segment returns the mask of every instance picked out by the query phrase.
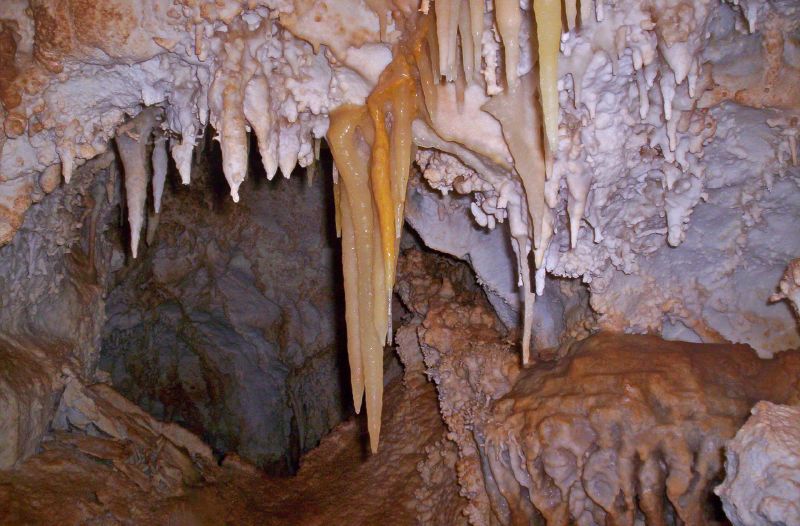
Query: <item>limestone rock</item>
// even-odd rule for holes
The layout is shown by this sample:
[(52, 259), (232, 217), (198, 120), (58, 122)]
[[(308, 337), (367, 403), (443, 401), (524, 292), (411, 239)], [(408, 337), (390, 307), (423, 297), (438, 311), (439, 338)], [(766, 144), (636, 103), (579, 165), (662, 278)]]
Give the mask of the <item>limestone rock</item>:
[(752, 415), (726, 446), (726, 478), (714, 491), (720, 496), (726, 514), (735, 526), (785, 526), (800, 524), (800, 407), (774, 404), (763, 400), (752, 409)]

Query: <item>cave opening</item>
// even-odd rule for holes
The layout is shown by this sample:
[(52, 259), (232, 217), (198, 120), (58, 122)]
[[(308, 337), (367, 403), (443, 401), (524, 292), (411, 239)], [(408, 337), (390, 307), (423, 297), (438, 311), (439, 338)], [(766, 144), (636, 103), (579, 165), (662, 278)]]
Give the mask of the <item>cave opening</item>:
[[(135, 261), (127, 252), (125, 265), (116, 271), (108, 292), (99, 366), (108, 375), (113, 386), (158, 419), (178, 423), (201, 436), (220, 457), (232, 451), (272, 474), (294, 474), (301, 454), (316, 446), (325, 434), (353, 411), (348, 405), (347, 370), (339, 247), (334, 232), (331, 177), (307, 175), (312, 169), (297, 170), (293, 178), (267, 180), (253, 137), (251, 142), (249, 176), (243, 188), (241, 207), (227, 200), (227, 184), (222, 174), (221, 151), (210, 128), (194, 156), (191, 187), (182, 186), (173, 165), (168, 173), (161, 214), (147, 217), (147, 243)], [(330, 174), (331, 157), (324, 148), (319, 161), (323, 173)], [(118, 235), (118, 247), (123, 251), (130, 237)], [(112, 232), (125, 234), (125, 227)]]

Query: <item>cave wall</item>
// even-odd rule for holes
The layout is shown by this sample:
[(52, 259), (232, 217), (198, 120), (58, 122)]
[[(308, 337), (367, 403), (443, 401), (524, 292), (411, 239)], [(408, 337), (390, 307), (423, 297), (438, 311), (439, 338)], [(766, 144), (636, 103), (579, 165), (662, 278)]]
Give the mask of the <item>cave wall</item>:
[[(321, 437), (352, 410), (346, 404), (344, 342), (336, 336), (344, 327), (336, 312), (341, 290), (335, 234), (329, 222), (330, 182), (320, 179), (310, 186), (302, 175), (287, 181), (254, 177), (245, 188), (253, 194), (237, 206), (223, 198), (225, 181), (199, 153), (193, 171), (195, 186), (183, 187), (171, 171), (161, 215), (149, 214), (147, 247), (143, 241), (138, 260), (131, 258), (121, 168), (113, 150), (77, 168), (69, 185), (61, 184), (59, 170), (48, 170), (30, 181), (32, 202), (13, 240), (0, 250), (0, 467), (6, 468), (35, 453), (49, 427), (64, 386), (73, 376), (86, 384), (105, 380), (157, 417), (180, 423), (202, 435), (218, 453), (233, 451), (267, 469), (284, 474), (295, 469), (299, 455), (317, 444)], [(218, 148), (210, 162), (219, 168)], [(309, 221), (296, 222), (298, 212)]]
[(112, 260), (112, 245), (104, 234), (108, 226), (118, 222), (118, 179), (112, 155), (103, 155), (76, 170), (74, 185), (59, 185), (59, 172), (46, 171), (30, 183), (34, 203), (12, 241), (0, 249), (0, 416), (0, 468), (7, 468), (35, 452), (42, 437), (48, 428), (64, 384), (72, 376), (91, 382), (98, 355), (100, 332), (104, 317), (105, 303), (104, 293)]
[[(179, 184), (176, 173), (167, 188), (154, 237), (141, 256), (116, 273), (108, 298), (107, 321), (102, 334), (101, 368), (110, 373), (111, 382), (119, 391), (158, 418), (177, 422), (200, 434), (218, 453), (233, 452), (273, 472), (293, 471), (300, 454), (310, 448), (349, 412), (343, 374), (347, 374), (344, 342), (337, 332), (343, 329), (342, 308), (338, 247), (333, 230), (329, 180), (316, 179), (311, 185), (303, 175), (267, 181), (263, 172), (250, 176), (238, 205), (225, 198), (226, 188), (219, 163), (219, 149), (207, 145), (207, 155), (198, 155), (190, 188)], [(150, 213), (150, 231), (156, 218)]]

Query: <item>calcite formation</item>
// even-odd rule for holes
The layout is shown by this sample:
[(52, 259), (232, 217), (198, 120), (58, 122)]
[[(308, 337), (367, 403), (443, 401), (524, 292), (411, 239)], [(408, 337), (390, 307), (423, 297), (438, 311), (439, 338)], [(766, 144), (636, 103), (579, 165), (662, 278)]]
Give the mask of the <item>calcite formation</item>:
[[(794, 453), (781, 454), (792, 450), (796, 410), (761, 402), (756, 406), (754, 422), (744, 427), (736, 440), (730, 442), (758, 399), (781, 404), (797, 404), (800, 399), (800, 352), (783, 352), (771, 360), (760, 359), (750, 348), (740, 345), (705, 345), (666, 341), (652, 336), (598, 334), (561, 349), (555, 359), (521, 370), (502, 328), (490, 314), (473, 281), (448, 262), (422, 253), (406, 253), (399, 270), (401, 298), (418, 319), (416, 331), (429, 375), (437, 385), (441, 412), (459, 449), (457, 467), (462, 495), (470, 499), (466, 511), (472, 524), (639, 524), (705, 524), (714, 515), (707, 502), (714, 483), (722, 474), (725, 447), (729, 458), (725, 471), (735, 480), (724, 485), (723, 498), (734, 494), (741, 511), (768, 507), (791, 512)], [(767, 478), (757, 478), (759, 458), (763, 466), (775, 466)], [(764, 489), (749, 492), (746, 480)], [(737, 465), (745, 470), (737, 477)], [(769, 499), (780, 494), (783, 500)]]
[(800, 343), (788, 306), (765, 303), (786, 264), (800, 252), (800, 234), (791, 226), (800, 212), (797, 185), (797, 120), (800, 107), (800, 65), (796, 35), (800, 19), (797, 3), (784, 1), (582, 0), (555, 1), (389, 0), (165, 0), (89, 2), (77, 0), (10, 0), (0, 6), (0, 219), (0, 244), (11, 240), (36, 192), (52, 186), (52, 175), (60, 171), (67, 183), (75, 167), (107, 150), (113, 136), (125, 170), (132, 253), (137, 256), (149, 184), (158, 209), (167, 146), (184, 183), (191, 181), (191, 157), (199, 134), (210, 123), (218, 136), (231, 197), (236, 201), (247, 170), (250, 131), (269, 178), (315, 162), (317, 141), (326, 137), (335, 156), (354, 406), (366, 401), (373, 449), (377, 448), (381, 407), (383, 345), (391, 339), (390, 302), (411, 162), (415, 161), (432, 187), (471, 196), (474, 220), (485, 229), (507, 222), (519, 295), (523, 361), (537, 358), (530, 345), (536, 298), (544, 293), (547, 275), (582, 279), (589, 287), (598, 329), (643, 332), (707, 342), (732, 340), (751, 344), (765, 356)]
[(726, 445), (725, 480), (715, 491), (720, 497), (726, 514), (735, 526), (762, 526), (800, 524), (800, 406), (777, 405), (763, 400), (752, 409), (752, 415), (747, 422)]
[(521, 523), (541, 514), (547, 524), (632, 524), (643, 516), (647, 524), (668, 524), (671, 518), (686, 524), (703, 524), (712, 516), (705, 506), (714, 480), (722, 471), (722, 453), (725, 441), (734, 435), (755, 400), (796, 403), (800, 397), (795, 378), (800, 370), (800, 353), (782, 353), (770, 361), (762, 361), (747, 347), (684, 344), (642, 336), (596, 336), (579, 343), (556, 366), (523, 372), (506, 395), (494, 402), (488, 421), (475, 426), (474, 434), (490, 470), (484, 474), (494, 512), (508, 523)]
[[(747, 346), (694, 344), (667, 341), (651, 336), (599, 334), (562, 348), (555, 359), (521, 370), (504, 333), (469, 277), (452, 269), (453, 263), (412, 252), (401, 261), (399, 290), (404, 302), (418, 318), (417, 333), (429, 375), (437, 385), (442, 414), (459, 449), (456, 467), (462, 494), (470, 500), (466, 510), (472, 524), (638, 524), (705, 524), (714, 517), (707, 501), (714, 483), (723, 472), (724, 450), (759, 399), (781, 404), (800, 403), (800, 351), (789, 351), (763, 361)], [(736, 490), (742, 510), (757, 510), (756, 501), (775, 502), (774, 510), (791, 509), (768, 496), (792, 488), (794, 453), (782, 455), (775, 449), (775, 472), (759, 482), (765, 491), (748, 492), (744, 487), (759, 468), (743, 471)], [(794, 408), (760, 417), (774, 425), (746, 426), (759, 432), (742, 432), (748, 439), (747, 454), (736, 440), (727, 455), (765, 458), (758, 449), (777, 439), (791, 451)], [(727, 474), (736, 469), (736, 461), (728, 461)], [(780, 437), (761, 440), (773, 429)], [(761, 401), (755, 412), (772, 406)]]

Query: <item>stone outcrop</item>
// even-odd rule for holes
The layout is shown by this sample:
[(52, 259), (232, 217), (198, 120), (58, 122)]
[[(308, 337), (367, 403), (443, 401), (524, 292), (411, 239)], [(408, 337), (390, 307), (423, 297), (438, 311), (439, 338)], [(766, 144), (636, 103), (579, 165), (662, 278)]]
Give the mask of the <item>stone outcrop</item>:
[(600, 334), (559, 348), (555, 361), (542, 361), (523, 369), (478, 286), (466, 274), (447, 269), (456, 263), (416, 252), (401, 260), (400, 293), (412, 312), (419, 316), (418, 336), (429, 375), (437, 385), (441, 411), (458, 449), (457, 471), (463, 494), (471, 500), (467, 512), (473, 524), (526, 524), (540, 519), (549, 525), (633, 524), (639, 519), (651, 524), (704, 524), (714, 512), (708, 508), (712, 482), (723, 473), (723, 448), (745, 421), (750, 409), (759, 399), (788, 404), (800, 401), (800, 351), (785, 352), (765, 361), (747, 346), (695, 344), (669, 341), (650, 336)]
[(726, 445), (725, 481), (714, 490), (720, 497), (726, 514), (735, 526), (787, 526), (800, 523), (800, 407), (774, 404), (763, 400), (752, 409), (752, 415), (745, 424)]

